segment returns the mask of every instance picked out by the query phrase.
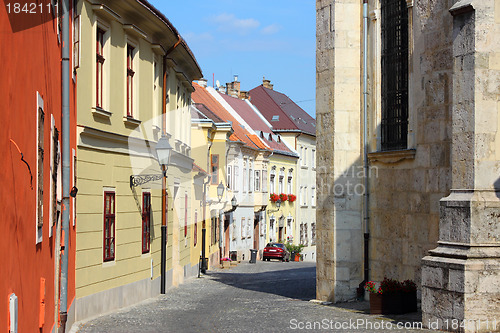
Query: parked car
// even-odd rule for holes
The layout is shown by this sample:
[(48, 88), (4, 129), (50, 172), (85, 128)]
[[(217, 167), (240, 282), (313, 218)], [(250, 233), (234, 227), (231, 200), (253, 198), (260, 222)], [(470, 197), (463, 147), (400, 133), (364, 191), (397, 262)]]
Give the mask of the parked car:
[(284, 244), (280, 243), (273, 242), (267, 244), (263, 251), (263, 261), (270, 261), (270, 259), (277, 259), (283, 261), (290, 261), (290, 253), (286, 248)]

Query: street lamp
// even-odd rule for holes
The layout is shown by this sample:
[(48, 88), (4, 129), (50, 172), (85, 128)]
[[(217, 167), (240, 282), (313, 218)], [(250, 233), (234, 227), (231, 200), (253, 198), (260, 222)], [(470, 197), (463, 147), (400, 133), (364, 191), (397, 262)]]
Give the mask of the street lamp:
[(276, 206), (278, 210), (280, 209), (281, 201), (279, 198), (276, 202)]
[(231, 201), (232, 207), (234, 211), (237, 205), (237, 200), (235, 196), (234, 195)]
[(162, 169), (164, 177), (166, 177), (166, 171), (170, 162), (172, 148), (166, 136), (162, 135), (162, 136), (159, 140), (156, 146), (156, 151), (158, 159), (158, 162)]
[(158, 161), (161, 167), (163, 176), (162, 181), (162, 215), (161, 238), (161, 294), (165, 294), (166, 278), (166, 251), (167, 229), (167, 198), (166, 194), (167, 184), (167, 169), (170, 163), (172, 148), (168, 141), (167, 137), (163, 134), (156, 146), (156, 150)]
[(224, 191), (224, 186), (221, 181), (219, 185), (217, 187), (217, 195), (219, 202), (221, 201)]

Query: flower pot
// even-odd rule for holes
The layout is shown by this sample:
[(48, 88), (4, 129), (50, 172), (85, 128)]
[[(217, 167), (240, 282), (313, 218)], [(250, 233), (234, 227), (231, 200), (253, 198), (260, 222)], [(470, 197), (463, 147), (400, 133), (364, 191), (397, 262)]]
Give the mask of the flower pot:
[(383, 314), (399, 314), (403, 313), (402, 304), (402, 294), (398, 292), (394, 292), (396, 293), (391, 293), (383, 294)]
[(229, 261), (222, 261), (222, 268), (230, 268), (231, 264), (231, 262)]
[(294, 260), (295, 261), (297, 262), (300, 261), (300, 254), (296, 254)]
[(417, 296), (416, 291), (412, 291), (414, 292), (403, 292), (402, 295), (402, 309), (403, 313), (415, 312), (418, 311), (417, 306)]
[(383, 296), (382, 294), (374, 293), (370, 293), (369, 299), (370, 305), (370, 314), (382, 314), (383, 306)]

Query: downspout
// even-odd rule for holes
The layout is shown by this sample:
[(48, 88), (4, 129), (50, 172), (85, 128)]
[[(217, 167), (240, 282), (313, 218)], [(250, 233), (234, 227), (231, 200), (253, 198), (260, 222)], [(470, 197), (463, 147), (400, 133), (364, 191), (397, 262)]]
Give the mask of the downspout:
[(364, 283), (369, 282), (369, 249), (370, 229), (369, 224), (370, 220), (369, 215), (369, 171), (368, 148), (368, 132), (367, 128), (368, 124), (367, 117), (367, 105), (368, 89), (367, 80), (368, 72), (367, 74), (368, 28), (368, 0), (363, 0), (363, 123), (363, 134), (364, 168), (364, 205), (363, 209), (364, 229)]
[(166, 57), (172, 52), (173, 52), (176, 47), (181, 43), (182, 39), (182, 37), (178, 34), (177, 36), (178, 38), (177, 42), (169, 48), (166, 52), (165, 57)]
[[(167, 211), (168, 207), (167, 206), (168, 202), (167, 195), (167, 179), (165, 173), (165, 169), (162, 165), (162, 174), (163, 172), (161, 193), (162, 201), (162, 212), (161, 219), (162, 223), (161, 228), (161, 242), (160, 265), (160, 293), (165, 295), (166, 291), (166, 253), (167, 231), (167, 216), (168, 212)], [(163, 75), (162, 104), (162, 136), (166, 136), (166, 117), (167, 77), (167, 67), (166, 54), (163, 58)]]
[(63, 0), (62, 3), (62, 190), (63, 194), (62, 205), (62, 234), (63, 242), (61, 250), (61, 275), (60, 298), (60, 318), (61, 324), (59, 327), (59, 332), (64, 333), (67, 320), (68, 277), (68, 272), (69, 250), (68, 244), (69, 240), (69, 216), (70, 168), (70, 112), (69, 108), (70, 96), (70, 78), (69, 31), (70, 16), (69, 5), (69, 0)]

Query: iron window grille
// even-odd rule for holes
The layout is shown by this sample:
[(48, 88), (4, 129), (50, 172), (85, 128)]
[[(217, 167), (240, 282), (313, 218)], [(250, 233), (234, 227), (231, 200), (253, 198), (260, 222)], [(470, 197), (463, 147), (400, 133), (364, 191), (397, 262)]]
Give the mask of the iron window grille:
[(408, 22), (407, 5), (405, 0), (384, 0), (381, 2), (382, 52), (381, 60), (382, 72), (382, 121), (381, 125), (382, 143), (382, 150), (394, 150), (407, 148), (408, 122)]

